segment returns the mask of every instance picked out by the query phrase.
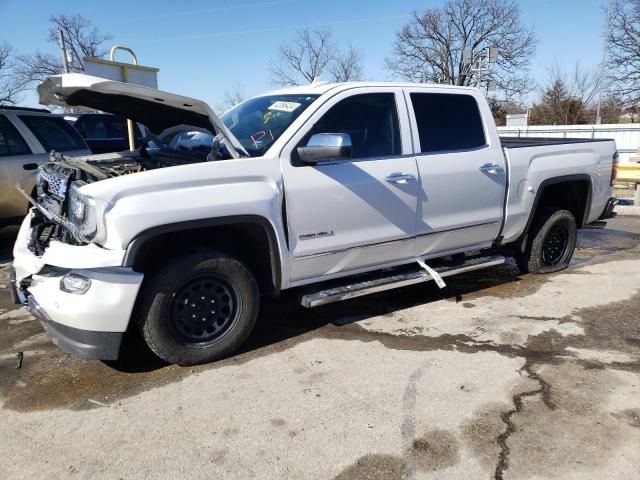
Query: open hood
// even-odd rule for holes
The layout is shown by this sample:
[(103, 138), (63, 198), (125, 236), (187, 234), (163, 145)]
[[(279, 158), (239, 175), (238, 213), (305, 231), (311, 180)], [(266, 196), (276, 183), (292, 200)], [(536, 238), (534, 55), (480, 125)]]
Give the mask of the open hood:
[(184, 124), (204, 128), (219, 136), (234, 158), (248, 155), (237, 139), (208, 105), (202, 101), (147, 87), (76, 73), (48, 76), (37, 88), (41, 105), (82, 106), (119, 115), (143, 124), (154, 133), (159, 133), (173, 126)]

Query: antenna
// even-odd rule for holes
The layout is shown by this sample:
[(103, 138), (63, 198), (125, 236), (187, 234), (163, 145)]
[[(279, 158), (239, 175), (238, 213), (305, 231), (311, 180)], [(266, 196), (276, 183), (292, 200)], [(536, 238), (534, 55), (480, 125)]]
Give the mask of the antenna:
[[(464, 48), (462, 54), (462, 61), (464, 66), (469, 68), (469, 72), (476, 75), (476, 87), (481, 89), (483, 82), (482, 75), (490, 73), (491, 66), (497, 62), (500, 50), (498, 46), (492, 46), (484, 48), (475, 54), (471, 48)], [(486, 82), (486, 92), (493, 91), (496, 89), (496, 81), (489, 78)]]
[(467, 66), (471, 64), (473, 60), (473, 53), (471, 48), (468, 47), (463, 49), (463, 66)]
[(500, 49), (497, 47), (490, 47), (488, 50), (489, 53), (488, 58), (488, 63), (492, 64), (496, 63), (499, 53)]

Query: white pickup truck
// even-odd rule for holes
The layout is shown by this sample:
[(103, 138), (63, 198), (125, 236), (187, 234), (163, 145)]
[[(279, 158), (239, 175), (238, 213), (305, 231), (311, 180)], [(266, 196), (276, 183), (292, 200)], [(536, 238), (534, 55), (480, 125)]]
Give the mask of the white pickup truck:
[(263, 296), (277, 296), (282, 289), (300, 288), (302, 305), (310, 307), (432, 279), (444, 287), (443, 277), (502, 263), (513, 255), (524, 272), (546, 273), (567, 267), (576, 243), (576, 229), (610, 216), (614, 203), (610, 193), (618, 155), (613, 140), (499, 139), (487, 102), (477, 89), (439, 85), (387, 83), (321, 83), (275, 91), (246, 101), (219, 117), (204, 102), (158, 90), (77, 74), (48, 77), (39, 87), (41, 104), (81, 105), (124, 116), (146, 124), (152, 133), (139, 150), (69, 159), (57, 153), (39, 172), (37, 199), (21, 227), (14, 250), (12, 285), (17, 302), (26, 303), (60, 347), (83, 357), (117, 359), (125, 332), (137, 327), (153, 352), (168, 362), (186, 365), (208, 362), (232, 353), (251, 334)]

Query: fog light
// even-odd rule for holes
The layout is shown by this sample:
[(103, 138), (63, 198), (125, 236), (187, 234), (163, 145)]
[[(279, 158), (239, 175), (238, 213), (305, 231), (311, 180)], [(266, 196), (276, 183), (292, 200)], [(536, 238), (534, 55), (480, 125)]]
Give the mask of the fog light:
[(81, 295), (87, 292), (91, 285), (91, 280), (80, 275), (71, 273), (66, 275), (61, 279), (60, 283), (60, 287), (62, 291), (69, 293)]

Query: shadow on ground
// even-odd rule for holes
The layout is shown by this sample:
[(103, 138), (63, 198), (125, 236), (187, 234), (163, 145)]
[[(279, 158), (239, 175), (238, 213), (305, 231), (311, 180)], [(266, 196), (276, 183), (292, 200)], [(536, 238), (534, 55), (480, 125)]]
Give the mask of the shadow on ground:
[(12, 255), (13, 245), (15, 241), (18, 231), (18, 226), (9, 226), (0, 228), (0, 265), (8, 263), (12, 261)]

